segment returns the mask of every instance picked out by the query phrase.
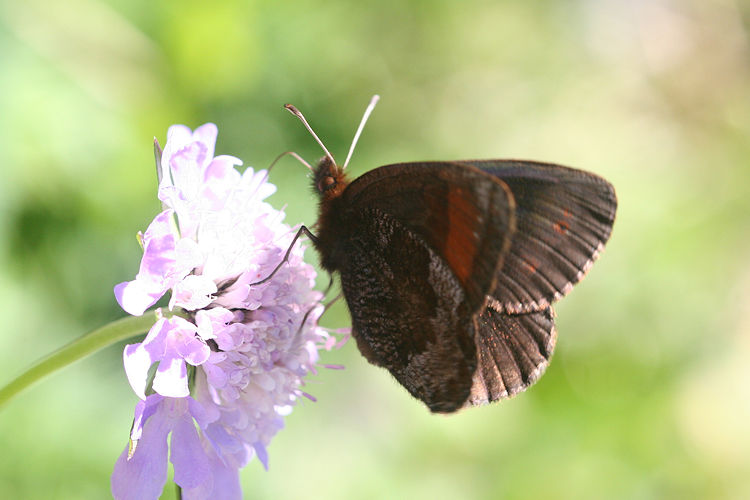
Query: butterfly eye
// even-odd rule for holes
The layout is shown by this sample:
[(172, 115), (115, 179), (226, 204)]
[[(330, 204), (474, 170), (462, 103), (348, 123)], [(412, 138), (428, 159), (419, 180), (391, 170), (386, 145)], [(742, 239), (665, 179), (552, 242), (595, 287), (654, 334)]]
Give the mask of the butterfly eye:
[(321, 180), (318, 187), (321, 192), (324, 192), (330, 189), (336, 185), (336, 179), (332, 176), (326, 176), (325, 178)]

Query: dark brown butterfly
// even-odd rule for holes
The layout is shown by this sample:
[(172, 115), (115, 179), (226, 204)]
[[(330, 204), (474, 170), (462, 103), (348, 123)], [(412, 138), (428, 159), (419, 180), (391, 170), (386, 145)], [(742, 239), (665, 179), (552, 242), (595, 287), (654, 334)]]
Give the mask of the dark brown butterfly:
[(344, 170), (367, 117), (377, 101), (376, 95), (364, 115), (343, 168), (338, 166), (296, 108), (285, 106), (305, 123), (327, 154), (313, 170), (313, 185), (321, 200), (316, 237), (303, 227), (321, 256), (321, 265), (331, 273), (338, 272), (352, 320), (352, 333), (363, 356), (372, 364), (386, 368), (413, 396), (425, 403), (432, 412), (450, 412), (512, 396), (534, 383), (546, 368), (556, 341), (552, 303), (569, 292), (573, 285), (582, 279), (610, 236), (617, 204), (613, 185), (594, 174), (553, 164), (513, 160), (492, 160), (406, 163), (378, 167), (349, 183)]

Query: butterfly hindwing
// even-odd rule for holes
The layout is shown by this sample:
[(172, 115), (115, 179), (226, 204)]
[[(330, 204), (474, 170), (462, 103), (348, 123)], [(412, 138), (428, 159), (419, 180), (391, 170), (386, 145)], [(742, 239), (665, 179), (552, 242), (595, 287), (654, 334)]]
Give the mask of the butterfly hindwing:
[(545, 309), (553, 302), (569, 292), (573, 285), (582, 279), (610, 236), (617, 206), (615, 191), (611, 184), (594, 174), (558, 165), (527, 161), (507, 160), (463, 161), (500, 179), (510, 187), (515, 200), (516, 232), (497, 278), (495, 289), (491, 294), (506, 312), (527, 312)]
[(474, 344), (473, 312), (463, 289), (455, 275), (440, 256), (416, 234), (388, 215), (372, 207), (351, 215), (349, 222), (358, 230), (348, 236), (342, 249), (347, 256), (340, 268), (342, 287), (352, 318), (352, 331), (361, 352), (371, 363), (384, 367), (415, 397), (421, 400), (434, 412), (451, 412), (461, 407), (468, 397), (476, 364), (476, 349)]
[(510, 314), (488, 307), (477, 317), (477, 331), (475, 337), (478, 359), (477, 368), (474, 375), (470, 396), (465, 406), (477, 406), (512, 396), (524, 390), (538, 380), (549, 362), (556, 340), (553, 309), (549, 308), (539, 311), (521, 314)]

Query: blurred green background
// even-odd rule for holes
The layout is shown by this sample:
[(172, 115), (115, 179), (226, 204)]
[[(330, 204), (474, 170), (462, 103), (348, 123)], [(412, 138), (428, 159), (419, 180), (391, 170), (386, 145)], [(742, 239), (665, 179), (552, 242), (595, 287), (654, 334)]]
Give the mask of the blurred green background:
[[(254, 461), (241, 473), (247, 499), (508, 498), (750, 498), (750, 127), (750, 4), (731, 0), (587, 0), (552, 2), (439, 1), (155, 2), (4, 0), (0, 4), (0, 301), (4, 328), (0, 329), (0, 385), (41, 356), (102, 323), (124, 316), (113, 298), (112, 285), (135, 276), (141, 253), (134, 236), (157, 213), (152, 136), (163, 142), (170, 123), (219, 125), (218, 153), (236, 155), (255, 168), (265, 168), (278, 153), (292, 149), (312, 162), (322, 155), (316, 143), (281, 105), (289, 101), (301, 109), (332, 152), (342, 160), (370, 95), (382, 96), (350, 164), (354, 176), (386, 163), (432, 159), (511, 157), (552, 161), (594, 171), (615, 184), (621, 206), (611, 242), (590, 275), (558, 307), (559, 342), (552, 364), (537, 386), (513, 400), (448, 417), (431, 415), (384, 372), (365, 363), (353, 343), (323, 356), (323, 362), (346, 364), (346, 371), (323, 370), (307, 387), (320, 401), (298, 406), (271, 445), (269, 473)], [(19, 397), (0, 411), (0, 498), (107, 498), (113, 462), (126, 444), (135, 398), (122, 372), (120, 344), (69, 367)], [(270, 200), (278, 208), (287, 205), (288, 223), (314, 223), (315, 205), (304, 169), (289, 158), (273, 170), (271, 179), (280, 189)], [(344, 307), (337, 307), (323, 322), (330, 326), (349, 326)]]

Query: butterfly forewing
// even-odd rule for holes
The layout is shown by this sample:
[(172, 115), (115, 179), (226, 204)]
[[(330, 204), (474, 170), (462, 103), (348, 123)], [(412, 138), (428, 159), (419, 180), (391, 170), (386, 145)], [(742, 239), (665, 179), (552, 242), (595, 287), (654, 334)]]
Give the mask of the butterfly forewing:
[(591, 173), (552, 164), (511, 160), (462, 161), (500, 179), (508, 185), (515, 199), (516, 232), (498, 275), (495, 288), (491, 294), (499, 302), (499, 307), (508, 312), (526, 312), (544, 309), (569, 291), (585, 274), (610, 236), (617, 206), (614, 188), (605, 180)]
[(478, 311), (494, 283), (504, 255), (509, 247), (515, 224), (513, 197), (506, 184), (474, 167), (448, 162), (426, 162), (389, 165), (368, 172), (351, 183), (343, 193), (342, 202), (351, 210), (376, 209), (394, 219), (422, 239), (453, 272), (467, 296), (472, 308)]

